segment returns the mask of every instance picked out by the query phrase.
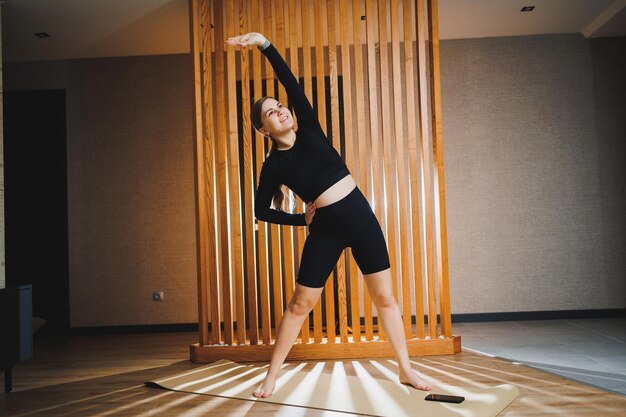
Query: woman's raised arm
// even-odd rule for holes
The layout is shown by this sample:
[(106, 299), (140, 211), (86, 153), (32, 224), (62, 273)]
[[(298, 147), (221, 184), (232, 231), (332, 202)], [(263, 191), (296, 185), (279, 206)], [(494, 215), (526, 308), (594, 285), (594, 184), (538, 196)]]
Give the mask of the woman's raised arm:
[(257, 45), (267, 58), (273, 68), (276, 75), (286, 91), (290, 101), (293, 106), (298, 119), (298, 123), (300, 127), (307, 125), (308, 128), (317, 128), (321, 129), (318, 118), (303, 90), (283, 58), (271, 43), (261, 33), (251, 32), (246, 34), (229, 38), (226, 43), (230, 45), (244, 47)]

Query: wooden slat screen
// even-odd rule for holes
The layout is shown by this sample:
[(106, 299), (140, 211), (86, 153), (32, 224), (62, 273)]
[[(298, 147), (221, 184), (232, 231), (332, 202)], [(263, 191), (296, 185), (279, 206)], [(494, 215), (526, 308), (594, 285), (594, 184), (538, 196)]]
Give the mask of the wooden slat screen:
[[(437, 18), (436, 2), (419, 0), (234, 0), (189, 0), (192, 49), (195, 77), (195, 129), (199, 313), (200, 341), (190, 347), (193, 361), (208, 361), (218, 357), (240, 360), (269, 360), (275, 329), (294, 290), (302, 248), (308, 232), (306, 227), (270, 224), (254, 219), (254, 198), (259, 172), (272, 144), (251, 128), (249, 109), (254, 100), (267, 94), (287, 103), (286, 91), (277, 81), (269, 64), (256, 48), (236, 49), (225, 45), (226, 38), (253, 30), (265, 34), (287, 61), (317, 111), (321, 125), (372, 206), (387, 239), (395, 294), (402, 310), (409, 351), (411, 355), (453, 353), (460, 351), (460, 337), (452, 335), (449, 300)], [(329, 278), (322, 297), (303, 326), (289, 358), (327, 358), (389, 355), (391, 349), (379, 324), (357, 265), (347, 247)], [(305, 212), (305, 203), (284, 185), (292, 203), (282, 208), (294, 212)], [(426, 306), (428, 335), (423, 319)], [(441, 329), (436, 328), (440, 310)]]

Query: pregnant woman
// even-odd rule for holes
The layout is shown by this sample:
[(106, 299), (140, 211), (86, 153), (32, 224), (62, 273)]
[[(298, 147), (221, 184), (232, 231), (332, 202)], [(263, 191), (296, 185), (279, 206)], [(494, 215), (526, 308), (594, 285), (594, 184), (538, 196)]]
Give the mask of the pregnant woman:
[[(361, 192), (347, 167), (322, 130), (315, 112), (299, 84), (282, 57), (270, 42), (261, 34), (253, 32), (230, 38), (225, 43), (239, 47), (257, 46), (269, 61), (280, 82), (284, 86), (298, 119), (298, 130), (294, 131), (294, 120), (286, 105), (270, 97), (264, 97), (253, 104), (251, 112), (252, 123), (256, 130), (272, 140), (273, 146), (262, 167), (255, 199), (255, 217), (260, 220), (278, 224), (309, 226), (309, 234), (304, 244), (295, 290), (278, 327), (270, 365), (264, 381), (252, 394), (257, 397), (267, 397), (272, 394), (279, 371), (305, 320), (319, 299), (327, 279), (345, 248), (351, 247), (353, 256), (361, 272), (399, 365), (399, 381), (428, 392), (433, 386), (411, 368), (400, 309), (394, 296), (387, 245), (379, 223), (366, 198)], [(283, 195), (280, 184), (286, 185), (307, 203), (305, 213), (293, 214), (282, 211)], [(272, 201), (277, 209), (270, 208)]]

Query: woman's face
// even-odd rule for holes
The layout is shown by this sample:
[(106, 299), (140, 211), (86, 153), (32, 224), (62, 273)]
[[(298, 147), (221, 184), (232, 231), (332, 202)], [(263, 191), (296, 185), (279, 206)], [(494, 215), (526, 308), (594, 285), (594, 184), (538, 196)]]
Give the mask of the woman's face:
[(279, 136), (287, 132), (292, 129), (294, 125), (294, 121), (289, 110), (278, 101), (272, 98), (268, 98), (263, 102), (261, 110), (261, 116), (262, 126), (259, 130), (262, 134), (267, 135)]

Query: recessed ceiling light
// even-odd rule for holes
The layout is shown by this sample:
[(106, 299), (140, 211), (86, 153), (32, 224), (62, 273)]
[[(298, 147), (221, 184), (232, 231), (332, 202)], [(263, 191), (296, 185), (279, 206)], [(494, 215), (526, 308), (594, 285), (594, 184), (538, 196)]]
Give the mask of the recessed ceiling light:
[(524, 6), (523, 8), (522, 6), (521, 12), (528, 12), (532, 11), (535, 7), (536, 6)]
[(35, 33), (35, 37), (36, 36), (41, 38), (50, 37), (50, 35), (44, 32), (39, 32), (41, 33)]

